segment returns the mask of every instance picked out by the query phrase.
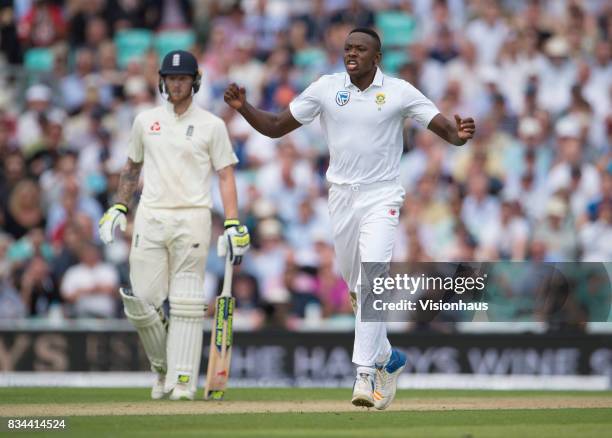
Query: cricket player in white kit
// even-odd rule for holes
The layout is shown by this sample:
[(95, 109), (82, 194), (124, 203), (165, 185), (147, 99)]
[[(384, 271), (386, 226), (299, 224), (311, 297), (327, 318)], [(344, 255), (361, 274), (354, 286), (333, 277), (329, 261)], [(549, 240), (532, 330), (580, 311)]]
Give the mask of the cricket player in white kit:
[(329, 212), (331, 217), (335, 250), (341, 273), (351, 292), (356, 316), (356, 320), (353, 360), (357, 367), (357, 376), (353, 391), (352, 404), (386, 409), (395, 396), (398, 376), (406, 365), (406, 357), (401, 351), (393, 349), (388, 341), (384, 322), (362, 322), (360, 307), (360, 262), (388, 263), (391, 259), (395, 234), (404, 197), (404, 190), (398, 182), (404, 120), (409, 116), (453, 145), (463, 145), (475, 133), (475, 124), (472, 118), (463, 119), (456, 115), (454, 124), (442, 115), (433, 103), (408, 82), (385, 75), (378, 67), (381, 57), (381, 44), (378, 35), (372, 29), (358, 28), (350, 32), (345, 42), (344, 57), (346, 72), (323, 76), (311, 85), (291, 103), (288, 109), (276, 115), (256, 109), (246, 101), (244, 88), (231, 84), (226, 90), (224, 97), (226, 102), (235, 109), (258, 131), (270, 137), (280, 137), (319, 117), (330, 151), (330, 164), (326, 175), (331, 187), (329, 193)]
[[(115, 204), (105, 213), (99, 224), (100, 238), (106, 243), (112, 243), (115, 227), (125, 230), (128, 207), (139, 182), (140, 171), (144, 167), (144, 186), (135, 219), (129, 262), (132, 290), (120, 290), (126, 315), (136, 327), (157, 379), (151, 393), (152, 399), (159, 399), (168, 394), (171, 400), (193, 399), (196, 391), (200, 365), (205, 305), (203, 278), (211, 235), (211, 176), (213, 170), (217, 171), (225, 215), (226, 240), (232, 263), (238, 264), (249, 246), (249, 231), (238, 222), (237, 198), (233, 166), (237, 161), (224, 122), (219, 118), (192, 103), (192, 97), (198, 90), (201, 78), (195, 57), (189, 52), (173, 51), (164, 57), (160, 71), (159, 90), (169, 101), (163, 105), (140, 113), (134, 121), (129, 143), (127, 163), (122, 171)], [(167, 298), (170, 305), (169, 324), (164, 315), (162, 305)]]

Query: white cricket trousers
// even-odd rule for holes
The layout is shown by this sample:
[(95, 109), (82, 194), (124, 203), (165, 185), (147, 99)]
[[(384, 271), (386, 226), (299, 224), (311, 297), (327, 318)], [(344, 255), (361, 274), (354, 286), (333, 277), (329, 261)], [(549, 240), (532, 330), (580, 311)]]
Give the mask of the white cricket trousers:
[(196, 274), (202, 282), (211, 236), (211, 214), (208, 208), (154, 209), (139, 204), (135, 219), (130, 256), (130, 278), (134, 295), (159, 308), (171, 292), (172, 280), (180, 273)]
[(329, 191), (329, 209), (332, 226), (336, 256), (341, 273), (351, 292), (357, 294), (357, 300), (353, 361), (359, 367), (372, 367), (386, 362), (391, 353), (391, 347), (387, 337), (385, 322), (361, 322), (360, 274), (362, 262), (377, 262), (386, 263), (391, 261), (394, 241), (399, 220), (399, 212), (403, 202), (405, 193), (398, 181), (386, 181), (367, 185), (332, 185)]

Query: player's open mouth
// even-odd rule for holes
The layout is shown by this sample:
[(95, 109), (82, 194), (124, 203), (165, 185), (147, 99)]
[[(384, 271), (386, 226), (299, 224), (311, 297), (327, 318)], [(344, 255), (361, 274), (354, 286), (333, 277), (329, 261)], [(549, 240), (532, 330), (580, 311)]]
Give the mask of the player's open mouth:
[(354, 70), (358, 68), (358, 64), (356, 61), (352, 60), (351, 60), (346, 63), (347, 70)]

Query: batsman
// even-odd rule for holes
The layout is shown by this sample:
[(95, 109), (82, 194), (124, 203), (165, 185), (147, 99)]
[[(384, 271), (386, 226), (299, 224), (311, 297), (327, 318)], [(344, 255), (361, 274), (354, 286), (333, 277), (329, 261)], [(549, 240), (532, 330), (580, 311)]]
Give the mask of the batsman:
[[(100, 237), (105, 244), (113, 242), (116, 226), (125, 231), (131, 201), (138, 186), (141, 172), (144, 168), (144, 184), (135, 218), (129, 259), (132, 290), (120, 289), (126, 315), (136, 328), (154, 372), (158, 374), (151, 392), (152, 399), (161, 399), (168, 395), (171, 400), (194, 399), (200, 367), (204, 317), (206, 308), (203, 280), (211, 235), (211, 179), (213, 170), (217, 172), (225, 216), (225, 240), (232, 264), (239, 264), (250, 243), (248, 229), (238, 221), (236, 186), (233, 167), (237, 162), (224, 122), (214, 115), (196, 106), (191, 100), (200, 87), (201, 76), (195, 57), (189, 52), (177, 50), (165, 55), (159, 73), (159, 90), (166, 102), (162, 105), (140, 113), (134, 120), (128, 147), (128, 159), (122, 170), (115, 204), (106, 211), (99, 224)], [(165, 317), (162, 306), (165, 299), (169, 299), (169, 319)]]

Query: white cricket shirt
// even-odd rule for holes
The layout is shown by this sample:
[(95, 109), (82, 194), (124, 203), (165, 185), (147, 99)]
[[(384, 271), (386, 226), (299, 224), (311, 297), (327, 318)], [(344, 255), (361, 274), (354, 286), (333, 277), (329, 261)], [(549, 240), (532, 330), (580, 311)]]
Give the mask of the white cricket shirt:
[(363, 92), (351, 82), (348, 73), (339, 73), (323, 76), (313, 83), (290, 103), (289, 109), (294, 118), (302, 124), (309, 124), (318, 114), (330, 152), (330, 162), (327, 174), (328, 181), (335, 184), (369, 184), (377, 182), (393, 180), (399, 177), (399, 164), (402, 152), (403, 132), (403, 123), (405, 118), (410, 117), (418, 121), (425, 128), (439, 111), (435, 105), (412, 85), (403, 80), (384, 75), (378, 68), (373, 83)]
[(139, 113), (134, 122), (129, 143), (128, 156), (134, 162), (143, 162), (144, 182), (143, 192), (140, 202), (151, 208), (173, 208), (212, 207), (211, 193), (211, 170), (219, 170), (238, 161), (234, 153), (225, 124), (220, 118), (198, 107), (193, 102), (186, 112), (177, 117), (171, 104), (167, 103), (161, 106)]

